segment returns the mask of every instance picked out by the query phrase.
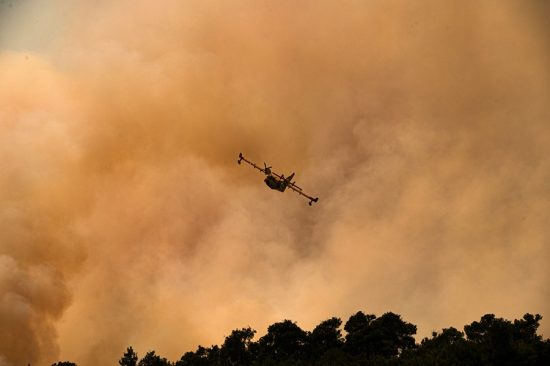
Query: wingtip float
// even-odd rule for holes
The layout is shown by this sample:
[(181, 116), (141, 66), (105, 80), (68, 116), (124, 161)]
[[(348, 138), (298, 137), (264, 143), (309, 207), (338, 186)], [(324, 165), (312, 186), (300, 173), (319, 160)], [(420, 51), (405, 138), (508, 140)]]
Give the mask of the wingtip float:
[(237, 162), (239, 165), (243, 161), (247, 163), (253, 167), (266, 175), (264, 181), (269, 188), (282, 192), (289, 188), (296, 192), (300, 195), (306, 197), (309, 201), (309, 205), (311, 206), (313, 202), (318, 202), (318, 197), (313, 197), (307, 194), (298, 186), (292, 180), (295, 174), (296, 173), (292, 173), (289, 177), (284, 177), (284, 175), (280, 175), (272, 171), (271, 166), (267, 166), (265, 162), (263, 168), (248, 160), (239, 152), (239, 157)]

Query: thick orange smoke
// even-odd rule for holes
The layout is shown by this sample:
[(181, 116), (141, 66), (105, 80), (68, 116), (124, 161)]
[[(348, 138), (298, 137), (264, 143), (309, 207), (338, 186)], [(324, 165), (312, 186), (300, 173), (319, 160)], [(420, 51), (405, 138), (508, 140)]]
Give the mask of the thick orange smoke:
[[(249, 325), (262, 333), (271, 322), (290, 317), (307, 330), (328, 316), (346, 317), (358, 309), (379, 314), (391, 310), (418, 325), (421, 336), (447, 326), (459, 327), (489, 312), (511, 318), (535, 311), (549, 318), (550, 190), (550, 36), (545, 24), (550, 7), (541, 1), (463, 1), (459, 3), (390, 1), (174, 1), (59, 2), (56, 9), (42, 0), (33, 0), (20, 7), (0, 5), (0, 365), (46, 365), (67, 358), (83, 366), (114, 363), (130, 344), (142, 355), (151, 348), (173, 360), (200, 344), (220, 343), (232, 329)], [(313, 208), (295, 194), (269, 191), (258, 173), (235, 162), (240, 151), (258, 163), (269, 162), (280, 174), (295, 171), (298, 184), (321, 199)]]

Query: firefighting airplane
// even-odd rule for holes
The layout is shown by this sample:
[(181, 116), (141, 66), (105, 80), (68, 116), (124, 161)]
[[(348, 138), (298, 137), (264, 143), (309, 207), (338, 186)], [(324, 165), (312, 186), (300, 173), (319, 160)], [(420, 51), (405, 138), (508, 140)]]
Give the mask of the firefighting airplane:
[(240, 152), (238, 162), (240, 165), (242, 160), (249, 164), (253, 167), (266, 175), (264, 181), (269, 188), (282, 192), (284, 192), (286, 188), (289, 188), (296, 192), (300, 195), (305, 197), (309, 199), (309, 205), (311, 206), (313, 202), (318, 202), (318, 197), (314, 198), (303, 192), (302, 188), (298, 187), (292, 180), (295, 174), (294, 172), (289, 176), (285, 178), (284, 175), (280, 175), (274, 172), (264, 162), (264, 168), (260, 167), (254, 163), (248, 160)]

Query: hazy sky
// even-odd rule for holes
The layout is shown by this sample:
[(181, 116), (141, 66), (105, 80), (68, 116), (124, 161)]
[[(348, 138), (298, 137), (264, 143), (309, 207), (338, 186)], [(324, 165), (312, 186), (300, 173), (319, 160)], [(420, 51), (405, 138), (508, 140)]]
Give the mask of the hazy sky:
[[(418, 326), (420, 338), (447, 326), (461, 327), (488, 312), (514, 320), (527, 312), (543, 314), (542, 333), (550, 337), (550, 85), (550, 5), (545, 1), (439, 1), (357, 0), (335, 1), (147, 1), (143, 0), (93, 1), (0, 0), (0, 366), (47, 365), (64, 358), (84, 366), (115, 364), (129, 344), (141, 355), (152, 349), (174, 361), (198, 345), (220, 344), (232, 329), (249, 326), (263, 334), (269, 324), (287, 318), (308, 330), (331, 315), (346, 318), (358, 310), (379, 315), (392, 310)], [(313, 208), (291, 191), (283, 194), (267, 189), (257, 171), (235, 163), (239, 152), (260, 164), (266, 160), (280, 174), (295, 171), (298, 184), (321, 200)]]

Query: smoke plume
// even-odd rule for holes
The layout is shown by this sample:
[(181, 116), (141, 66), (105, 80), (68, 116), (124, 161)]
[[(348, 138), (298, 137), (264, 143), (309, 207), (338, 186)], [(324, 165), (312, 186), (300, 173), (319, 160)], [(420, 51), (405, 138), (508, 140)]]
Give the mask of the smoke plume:
[[(249, 325), (262, 334), (270, 323), (289, 317), (308, 330), (328, 316), (346, 317), (359, 309), (377, 314), (391, 310), (418, 325), (420, 337), (450, 325), (459, 327), (488, 312), (513, 319), (531, 311), (550, 317), (549, 293), (550, 225), (550, 36), (546, 22), (550, 7), (542, 1), (423, 1), (192, 1), (62, 1), (53, 5), (41, 0), (0, 4), (0, 365), (46, 365), (65, 358), (82, 365), (113, 364), (130, 344), (142, 355), (151, 349), (173, 360), (200, 344), (220, 343), (232, 329)], [(235, 162), (239, 152), (257, 163), (269, 162), (278, 173), (296, 172), (297, 183), (320, 201), (314, 208), (292, 192), (269, 192), (258, 172)], [(547, 319), (541, 328), (548, 337)]]

